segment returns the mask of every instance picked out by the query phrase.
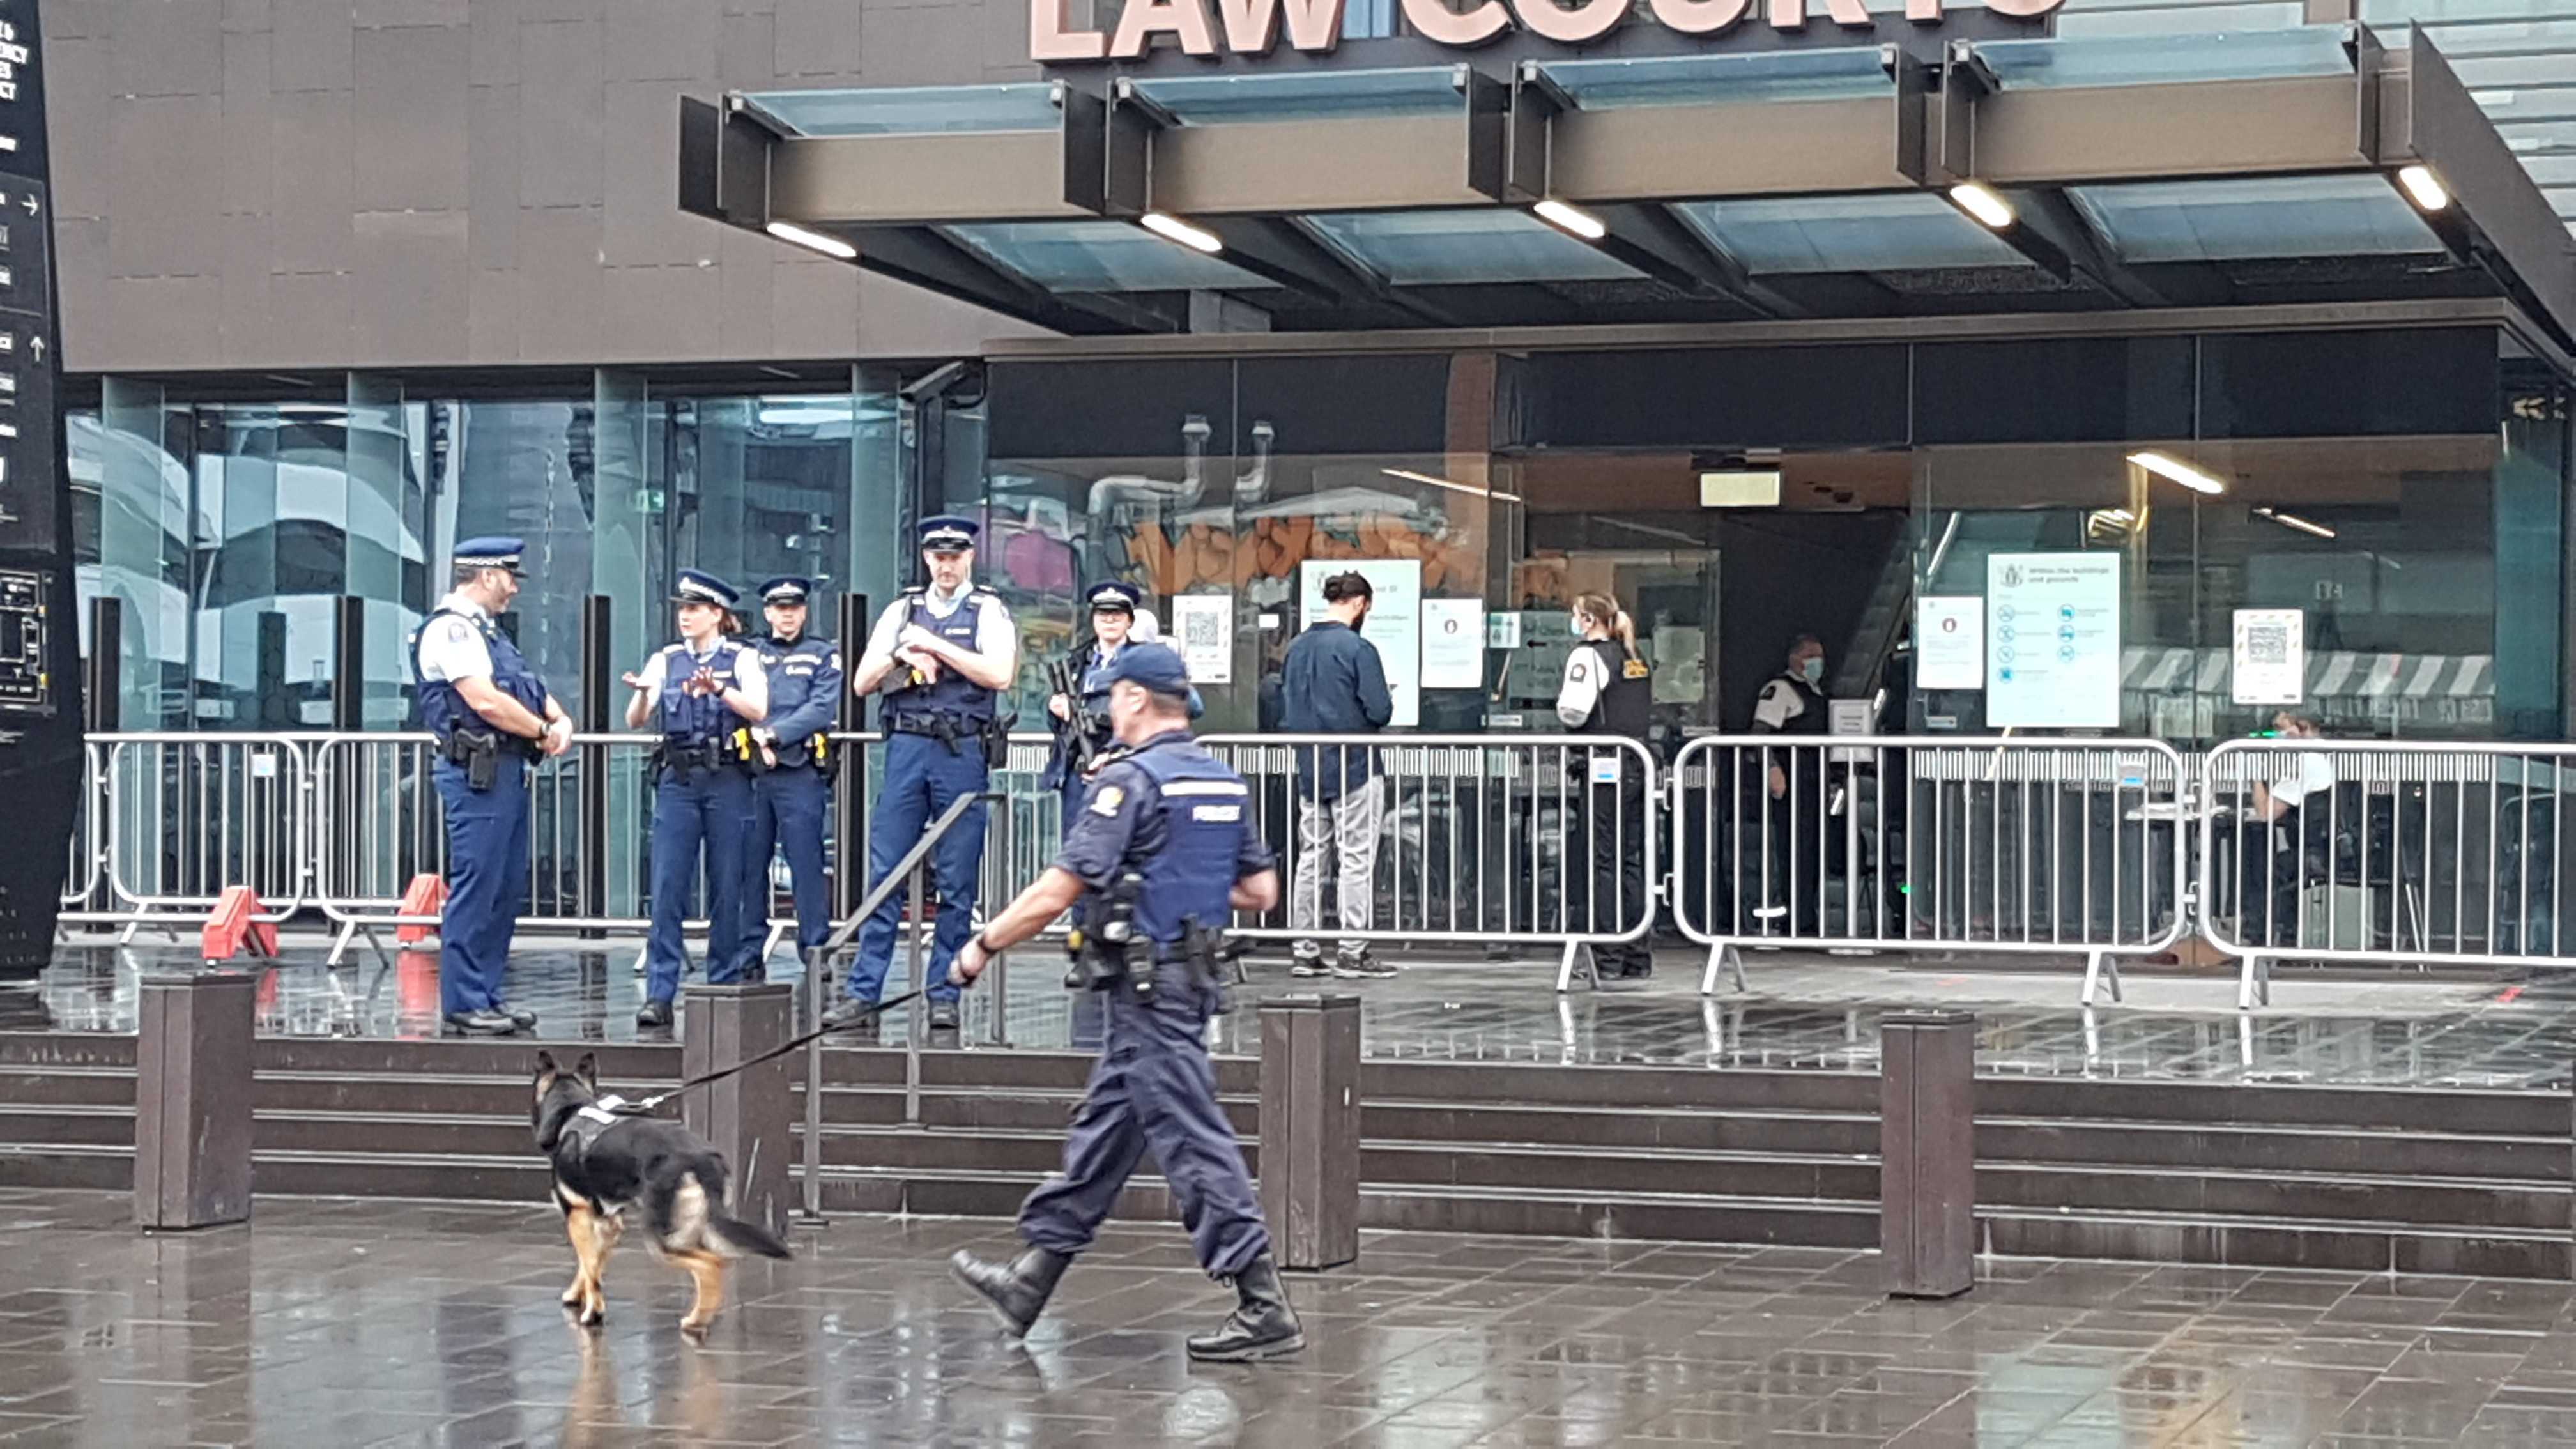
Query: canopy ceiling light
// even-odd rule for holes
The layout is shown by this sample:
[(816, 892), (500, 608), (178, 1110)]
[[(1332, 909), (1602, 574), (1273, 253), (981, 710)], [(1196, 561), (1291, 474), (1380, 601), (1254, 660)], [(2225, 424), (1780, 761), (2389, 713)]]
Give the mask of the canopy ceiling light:
[(2428, 213), (2442, 211), (2449, 205), (2451, 198), (2445, 186), (2429, 167), (2421, 164), (2413, 164), (2402, 168), (2398, 173), (2398, 181), (2418, 208)]
[(774, 237), (846, 261), (857, 259), (858, 252), (854, 246), (840, 239), (784, 221), (772, 221), (766, 224), (765, 232)]
[(1210, 231), (1164, 213), (1147, 211), (1138, 219), (1144, 228), (1181, 245), (1214, 256), (1223, 250), (1222, 241)]
[(2298, 516), (2280, 512), (2267, 507), (2258, 507), (2253, 510), (2254, 514), (2289, 528), (2326, 539), (2334, 539), (2338, 537), (2337, 531), (2331, 527)]
[(1992, 230), (2003, 231), (2012, 228), (2018, 219), (2015, 209), (1999, 192), (1981, 182), (1965, 181), (1953, 186), (1948, 194), (1952, 202), (1971, 217)]
[(2202, 493), (2212, 495), (2224, 494), (2227, 486), (2223, 479), (2191, 464), (2163, 453), (2152, 451), (2141, 451), (2128, 455), (2127, 462), (2146, 471)]
[(1560, 200), (1550, 198), (1539, 201), (1532, 206), (1533, 214), (1562, 230), (1587, 241), (1599, 241), (1607, 236), (1607, 226), (1597, 218)]

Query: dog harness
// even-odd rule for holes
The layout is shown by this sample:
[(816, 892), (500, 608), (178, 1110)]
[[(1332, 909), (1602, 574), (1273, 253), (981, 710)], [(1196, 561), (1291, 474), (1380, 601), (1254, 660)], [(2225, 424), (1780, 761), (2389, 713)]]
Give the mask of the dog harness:
[(621, 1097), (610, 1095), (598, 1099), (579, 1108), (564, 1124), (562, 1135), (572, 1138), (585, 1158), (595, 1143), (607, 1130), (628, 1119), (616, 1110), (626, 1105)]

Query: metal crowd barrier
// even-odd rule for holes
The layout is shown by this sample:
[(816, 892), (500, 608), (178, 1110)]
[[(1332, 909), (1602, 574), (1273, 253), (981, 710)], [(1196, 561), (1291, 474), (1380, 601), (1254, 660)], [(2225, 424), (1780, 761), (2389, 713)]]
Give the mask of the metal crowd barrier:
[(2182, 819), (2188, 770), (2173, 747), (2155, 740), (1949, 739), (1764, 736), (1697, 738), (1676, 758), (1673, 808), (1679, 859), (1672, 884), (1677, 922), (1685, 935), (1709, 949), (1701, 990), (1713, 994), (1722, 971), (1743, 989), (1742, 947), (1791, 946), (1832, 951), (1957, 951), (2082, 954), (2087, 962), (2082, 998), (2089, 1004), (2105, 979), (2118, 998), (2117, 958), (2169, 950), (2190, 929)]
[(2278, 959), (2389, 965), (2576, 966), (2565, 872), (2576, 860), (2576, 830), (2565, 818), (2576, 779), (2576, 745), (2466, 744), (2273, 739), (2222, 743), (2203, 760), (2198, 798), (2199, 888), (2206, 939), (2240, 963), (2239, 1006), (2269, 1001), (2270, 965)]
[(310, 902), (314, 853), (307, 802), (310, 748), (319, 736), (262, 732), (152, 732), (94, 736), (91, 745), (103, 748), (108, 821), (105, 854), (108, 886), (122, 903), (123, 942), (148, 923), (176, 928), (186, 915), (213, 909), (228, 886), (248, 886), (265, 908), (255, 919), (271, 924), (288, 918)]
[[(1281, 859), (1284, 890), (1279, 909), (1235, 920), (1239, 933), (1269, 939), (1490, 946), (1533, 943), (1559, 949), (1558, 989), (1567, 989), (1579, 972), (1597, 981), (1596, 952), (1644, 939), (1655, 923), (1660, 847), (1656, 810), (1661, 778), (1653, 757), (1636, 741), (1578, 736), (1406, 735), (1356, 745), (1349, 735), (1208, 736), (1202, 743), (1246, 778), (1261, 835)], [(1366, 871), (1366, 884), (1355, 894), (1340, 889), (1347, 871)], [(1339, 805), (1316, 803), (1318, 781)]]
[(59, 920), (67, 925), (105, 924), (115, 921), (112, 895), (107, 891), (105, 873), (105, 823), (107, 816), (105, 778), (98, 743), (85, 741), (82, 752), (82, 779), (76, 799), (73, 826), (69, 839), (65, 883), (59, 897)]

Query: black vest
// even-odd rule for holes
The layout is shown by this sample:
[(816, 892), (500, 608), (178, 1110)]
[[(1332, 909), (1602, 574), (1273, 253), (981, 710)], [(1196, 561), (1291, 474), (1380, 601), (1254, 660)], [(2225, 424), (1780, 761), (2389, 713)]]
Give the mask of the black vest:
[(1785, 673), (1778, 677), (1794, 690), (1805, 706), (1800, 713), (1781, 727), (1780, 734), (1823, 736), (1831, 733), (1830, 702), (1823, 692), (1800, 675)]
[(1591, 715), (1574, 732), (1581, 734), (1605, 734), (1643, 741), (1649, 729), (1652, 702), (1650, 666), (1644, 659), (1631, 653), (1618, 639), (1589, 640), (1578, 647), (1591, 651), (1603, 671), (1603, 685)]

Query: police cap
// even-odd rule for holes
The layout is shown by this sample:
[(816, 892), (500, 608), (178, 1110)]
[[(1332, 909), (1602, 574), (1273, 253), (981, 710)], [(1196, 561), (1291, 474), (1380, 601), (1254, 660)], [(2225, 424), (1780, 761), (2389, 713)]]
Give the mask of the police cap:
[(801, 606), (806, 604), (813, 589), (813, 580), (797, 576), (782, 576), (767, 580), (758, 586), (758, 592), (765, 603), (770, 605)]
[(452, 562), (456, 568), (499, 568), (515, 574), (521, 573), (524, 539), (508, 536), (482, 536), (459, 541), (455, 546)]
[(671, 597), (673, 602), (710, 604), (727, 609), (733, 608), (740, 598), (736, 590), (713, 575), (694, 569), (681, 569)]
[(1118, 612), (1133, 615), (1141, 601), (1142, 591), (1135, 585), (1121, 581), (1111, 581), (1095, 585), (1086, 592), (1086, 598), (1091, 612)]
[(1191, 691), (1186, 668), (1180, 656), (1169, 647), (1158, 643), (1138, 643), (1121, 649), (1104, 671), (1104, 683), (1134, 682), (1149, 691), (1178, 700), (1185, 700)]
[(960, 515), (945, 514), (923, 519), (918, 526), (920, 546), (928, 552), (958, 552), (973, 548), (980, 533), (980, 525), (972, 519)]

